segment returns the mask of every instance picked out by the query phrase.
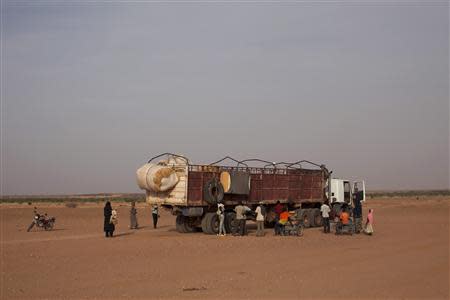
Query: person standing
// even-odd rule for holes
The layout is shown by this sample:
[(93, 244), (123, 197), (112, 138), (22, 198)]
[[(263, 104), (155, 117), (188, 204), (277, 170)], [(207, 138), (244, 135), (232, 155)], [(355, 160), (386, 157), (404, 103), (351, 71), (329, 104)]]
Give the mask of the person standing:
[(280, 215), (283, 211), (284, 210), (284, 206), (278, 200), (274, 208), (275, 217), (274, 224), (274, 229), (275, 235), (279, 235), (280, 233), (281, 227), (279, 223), (280, 219)]
[(105, 204), (104, 209), (104, 227), (105, 237), (112, 237), (112, 232), (114, 231), (111, 223), (109, 222), (111, 221), (112, 209), (111, 205), (109, 201), (108, 200)]
[(137, 209), (135, 207), (135, 201), (131, 202), (130, 217), (130, 229), (138, 229), (137, 214)]
[(225, 213), (224, 204), (220, 203), (218, 203), (218, 208), (216, 213), (217, 213), (219, 220), (219, 230), (217, 235), (220, 236), (225, 236), (226, 234), (225, 227), (224, 229)]
[(369, 213), (368, 213), (364, 232), (369, 235), (372, 235), (374, 233), (373, 226), (373, 209), (369, 209)]
[(256, 213), (256, 217), (257, 229), (256, 236), (264, 236), (264, 220), (263, 207), (261, 202), (260, 202), (255, 211)]
[(278, 222), (279, 219), (280, 214), (284, 211), (284, 206), (279, 202), (281, 201), (277, 201), (277, 202), (274, 208), (274, 211), (276, 215), (276, 216)]
[(114, 209), (112, 209), (111, 213), (110, 224), (111, 228), (110, 233), (110, 237), (113, 237), (113, 234), (115, 230), (115, 226), (117, 225), (118, 221), (118, 215), (116, 210)]
[(359, 234), (362, 230), (362, 206), (361, 201), (363, 200), (363, 196), (362, 192), (359, 192), (357, 187), (356, 186), (354, 191), (353, 198), (353, 202), (354, 206), (353, 211), (353, 215), (355, 227), (355, 233)]
[(244, 205), (243, 205), (241, 201), (240, 201), (238, 205), (235, 208), (236, 216), (237, 224), (238, 222), (239, 235), (243, 236), (246, 235), (246, 218), (245, 213), (249, 210), (251, 209)]
[(330, 233), (330, 225), (329, 214), (331, 210), (329, 206), (327, 201), (325, 201), (322, 205), (320, 209), (322, 216), (323, 223), (324, 229), (324, 233)]
[(152, 212), (153, 224), (155, 230), (157, 227), (158, 220), (159, 216), (158, 206), (159, 205), (155, 204), (152, 207)]

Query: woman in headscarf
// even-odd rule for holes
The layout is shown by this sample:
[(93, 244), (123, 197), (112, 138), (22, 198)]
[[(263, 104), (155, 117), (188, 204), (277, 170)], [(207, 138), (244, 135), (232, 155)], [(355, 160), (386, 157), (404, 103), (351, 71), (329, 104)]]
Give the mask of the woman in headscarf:
[(373, 226), (373, 209), (369, 209), (369, 213), (368, 213), (364, 232), (369, 235), (372, 235), (374, 233)]
[(107, 201), (104, 207), (104, 227), (105, 237), (112, 237), (113, 231), (114, 231), (113, 227), (114, 225), (110, 223), (111, 219), (112, 211), (111, 203), (108, 201)]

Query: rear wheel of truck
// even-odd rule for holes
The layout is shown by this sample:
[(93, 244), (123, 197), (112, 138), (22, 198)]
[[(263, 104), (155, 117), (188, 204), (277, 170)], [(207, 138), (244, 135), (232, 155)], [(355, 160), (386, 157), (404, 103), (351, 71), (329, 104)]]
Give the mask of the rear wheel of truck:
[(304, 230), (303, 226), (299, 226), (298, 230), (297, 231), (297, 236), (301, 236), (299, 237), (303, 236), (303, 230)]
[(202, 231), (207, 234), (216, 234), (218, 233), (219, 221), (217, 214), (209, 212), (205, 214), (202, 220)]
[(188, 233), (195, 232), (196, 230), (195, 224), (194, 221), (196, 221), (192, 218), (181, 215), (178, 215), (176, 219), (176, 230), (181, 233)]
[(196, 232), (196, 218), (192, 217), (184, 217), (184, 224), (185, 232), (189, 233)]
[(201, 228), (204, 233), (208, 233), (206, 231), (206, 220), (207, 214), (206, 214), (202, 217), (201, 224)]
[(323, 225), (323, 221), (320, 210), (316, 208), (316, 209), (311, 210), (313, 211), (312, 216), (313, 214), (314, 226), (318, 227), (321, 227)]
[(177, 232), (182, 233), (186, 233), (185, 223), (184, 216), (180, 215), (179, 214), (176, 218), (176, 228)]
[(309, 228), (311, 226), (310, 219), (309, 215), (310, 209), (302, 209), (300, 213), (300, 220), (302, 221), (303, 225), (305, 228)]
[(227, 234), (231, 234), (237, 231), (235, 230), (236, 226), (236, 214), (233, 212), (227, 212), (225, 215), (225, 225), (224, 223), (225, 229)]

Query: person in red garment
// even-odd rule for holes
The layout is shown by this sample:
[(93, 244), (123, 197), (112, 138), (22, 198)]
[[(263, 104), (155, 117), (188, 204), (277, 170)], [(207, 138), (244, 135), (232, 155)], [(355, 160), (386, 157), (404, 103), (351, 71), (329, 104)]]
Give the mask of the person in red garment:
[(275, 225), (274, 227), (275, 235), (279, 235), (280, 233), (280, 225), (279, 223), (280, 219), (280, 215), (283, 211), (284, 207), (283, 206), (280, 202), (281, 201), (277, 201), (277, 202), (274, 208), (275, 216)]

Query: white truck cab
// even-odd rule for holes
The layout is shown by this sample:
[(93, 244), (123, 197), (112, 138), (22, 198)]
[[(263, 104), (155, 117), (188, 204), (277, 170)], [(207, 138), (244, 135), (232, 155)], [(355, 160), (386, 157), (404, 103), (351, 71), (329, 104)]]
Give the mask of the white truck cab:
[(361, 200), (361, 202), (365, 202), (365, 185), (364, 181), (358, 181), (352, 182), (348, 180), (342, 179), (331, 178), (330, 183), (330, 189), (331, 197), (329, 197), (331, 205), (339, 203), (345, 203), (353, 206), (353, 195), (359, 192), (359, 197)]

